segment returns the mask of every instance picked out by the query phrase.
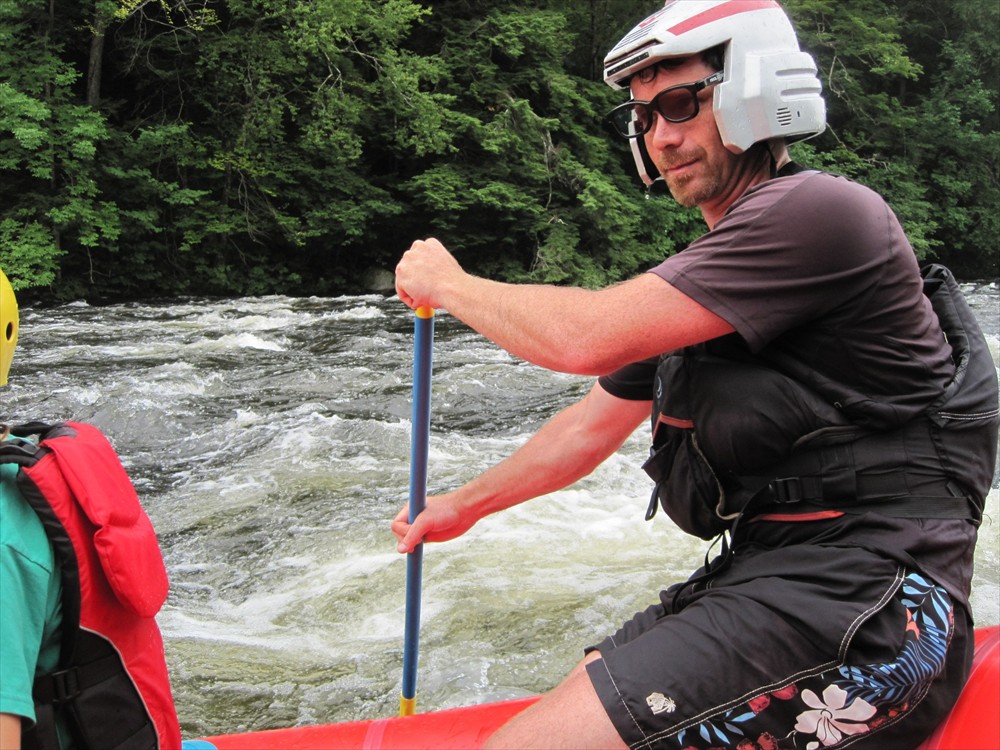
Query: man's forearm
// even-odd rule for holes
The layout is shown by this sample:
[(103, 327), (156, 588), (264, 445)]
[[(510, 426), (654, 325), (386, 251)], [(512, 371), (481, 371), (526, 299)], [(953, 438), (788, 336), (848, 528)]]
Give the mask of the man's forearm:
[(596, 291), (570, 287), (508, 284), (468, 275), (440, 242), (432, 238), (414, 242), (396, 267), (396, 288), (403, 302), (416, 310), (421, 304), (444, 309), (516, 356), (549, 369), (585, 375), (604, 375), (625, 365), (731, 332), (734, 327), (654, 274), (646, 273), (630, 280)]
[(649, 415), (649, 402), (635, 402), (615, 399), (596, 384), (585, 398), (556, 415), (512, 455), (453, 493), (454, 501), (478, 519), (520, 503), (561, 489), (588, 475), (621, 446), (624, 442)]
[(535, 285), (519, 285), (503, 283), (472, 276), (465, 276), (442, 295), (442, 301), (447, 311), (516, 357), (548, 369), (579, 374), (593, 374), (591, 367), (595, 331), (587, 310), (598, 293), (582, 289)]

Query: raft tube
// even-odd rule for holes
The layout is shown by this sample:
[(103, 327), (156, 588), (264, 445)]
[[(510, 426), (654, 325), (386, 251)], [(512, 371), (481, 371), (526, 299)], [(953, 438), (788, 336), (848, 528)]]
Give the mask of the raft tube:
[(413, 750), (417, 748), (437, 748), (457, 750), (479, 750), (489, 736), (509, 719), (538, 700), (538, 695), (527, 698), (464, 707), (401, 717), (283, 729), (210, 737), (203, 740), (209, 744), (193, 746), (185, 742), (185, 750), (335, 750)]
[(974, 659), (969, 678), (955, 706), (947, 718), (917, 750), (988, 750), (994, 748), (1000, 750), (1000, 625), (976, 629)]
[[(539, 696), (458, 708), (409, 716), (216, 736), (184, 743), (186, 750), (344, 750), (412, 750), (417, 747), (447, 750), (478, 750), (492, 733), (508, 720), (537, 701)], [(975, 656), (969, 680), (951, 714), (917, 750), (1000, 750), (1000, 625), (976, 630)]]

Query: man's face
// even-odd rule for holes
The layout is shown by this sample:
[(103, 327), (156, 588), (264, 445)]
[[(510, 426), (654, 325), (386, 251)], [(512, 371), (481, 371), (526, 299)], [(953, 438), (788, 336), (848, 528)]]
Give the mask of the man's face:
[[(709, 87), (699, 92), (699, 112), (693, 119), (680, 123), (671, 123), (656, 114), (651, 129), (643, 137), (648, 153), (666, 182), (673, 197), (684, 207), (700, 206), (724, 199), (737, 173), (741, 158), (723, 147), (712, 109), (713, 88)], [(699, 57), (691, 57), (674, 67), (657, 67), (652, 78), (647, 75), (636, 75), (630, 83), (633, 99), (648, 101), (665, 88), (699, 81), (715, 72)]]

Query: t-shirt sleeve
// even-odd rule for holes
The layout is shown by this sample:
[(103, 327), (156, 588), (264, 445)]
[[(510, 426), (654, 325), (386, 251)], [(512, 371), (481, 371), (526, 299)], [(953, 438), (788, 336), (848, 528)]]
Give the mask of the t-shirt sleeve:
[(658, 360), (656, 357), (627, 365), (614, 372), (599, 378), (598, 382), (605, 391), (612, 395), (625, 400), (638, 401), (651, 400), (653, 396), (653, 387)]
[(36, 515), (20, 498), (14, 496), (7, 481), (0, 481), (0, 507), (3, 511), (3, 528), (0, 532), (0, 590), (3, 602), (3, 615), (0, 619), (0, 712), (35, 719), (32, 688), (43, 640), (46, 636), (45, 623), (58, 597), (58, 589), (55, 585), (59, 575), (53, 573), (50, 547)]
[(0, 636), (0, 713), (14, 714), (34, 720), (35, 716), (32, 695), (32, 686), (43, 634), (47, 583), (50, 574), (6, 544), (0, 548), (0, 589), (3, 593), (4, 611)]
[[(765, 182), (738, 200), (713, 230), (651, 271), (731, 324), (755, 352), (781, 334), (821, 318), (835, 319), (839, 311), (847, 311), (879, 282), (880, 267), (897, 248), (892, 248), (894, 216), (879, 195), (851, 181), (822, 173), (809, 173)], [(873, 238), (885, 241), (874, 245)]]

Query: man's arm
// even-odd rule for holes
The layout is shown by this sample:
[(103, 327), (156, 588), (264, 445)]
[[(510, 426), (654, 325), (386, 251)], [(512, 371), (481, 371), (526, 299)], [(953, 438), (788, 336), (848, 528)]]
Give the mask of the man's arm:
[(487, 515), (565, 487), (587, 475), (619, 448), (649, 414), (651, 406), (649, 401), (629, 401), (612, 396), (596, 383), (590, 392), (580, 401), (559, 412), (511, 456), (455, 491), (428, 499), (425, 511), (418, 516), (412, 526), (408, 522), (408, 509), (404, 507), (391, 525), (399, 541), (399, 552), (410, 552), (419, 541), (439, 542), (458, 537)]
[(506, 284), (476, 277), (466, 273), (439, 241), (432, 239), (414, 242), (396, 267), (396, 288), (403, 302), (413, 308), (423, 305), (444, 309), (517, 357), (549, 369), (587, 375), (604, 375), (633, 362), (733, 332), (731, 325), (654, 274), (647, 273), (623, 283), (597, 291), (570, 287)]

